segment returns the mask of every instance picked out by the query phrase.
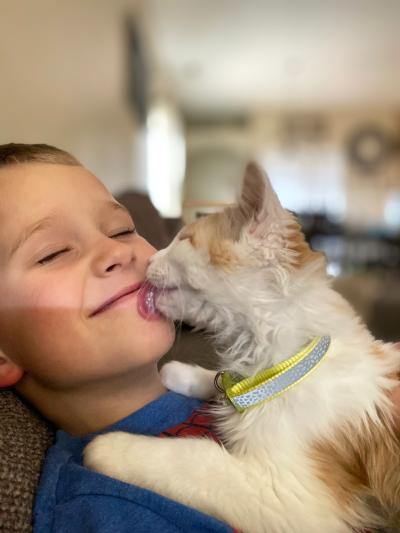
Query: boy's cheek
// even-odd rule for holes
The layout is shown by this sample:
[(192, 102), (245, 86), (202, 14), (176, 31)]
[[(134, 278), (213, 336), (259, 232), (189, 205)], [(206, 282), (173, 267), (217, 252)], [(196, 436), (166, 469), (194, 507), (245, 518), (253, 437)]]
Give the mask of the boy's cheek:
[(19, 287), (13, 286), (0, 289), (0, 348), (25, 369), (27, 362), (24, 360), (27, 354), (43, 352), (43, 346), (51, 346), (56, 347), (59, 339), (69, 338), (72, 333), (71, 327), (76, 319), (78, 303), (72, 290), (60, 290), (59, 286), (52, 284), (40, 287), (33, 284), (20, 284)]
[(22, 288), (20, 298), (16, 297), (16, 305), (25, 308), (28, 314), (32, 312), (37, 312), (45, 315), (48, 313), (51, 315), (73, 310), (78, 311), (81, 305), (79, 297), (79, 291), (76, 284), (63, 282), (52, 282), (37, 284), (28, 284)]
[(59, 339), (67, 339), (71, 334), (71, 311), (66, 309), (36, 308), (27, 306), (0, 310), (0, 348), (8, 355), (14, 358), (16, 363), (24, 366), (23, 361), (24, 357), (29, 353), (36, 352), (40, 353), (44, 346), (53, 346), (57, 344)]

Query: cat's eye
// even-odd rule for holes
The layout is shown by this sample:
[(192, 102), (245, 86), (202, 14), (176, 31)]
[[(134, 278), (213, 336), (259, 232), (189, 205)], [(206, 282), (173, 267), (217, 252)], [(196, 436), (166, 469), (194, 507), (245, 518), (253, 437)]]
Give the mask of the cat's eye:
[(179, 241), (188, 240), (192, 243), (193, 233), (189, 231), (182, 230), (180, 234), (178, 236)]

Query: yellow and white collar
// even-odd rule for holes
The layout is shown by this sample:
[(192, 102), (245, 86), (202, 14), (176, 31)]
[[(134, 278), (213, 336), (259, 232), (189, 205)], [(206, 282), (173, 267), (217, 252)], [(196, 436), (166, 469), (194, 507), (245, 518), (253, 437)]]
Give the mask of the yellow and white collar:
[(329, 348), (331, 340), (329, 336), (315, 337), (311, 342), (296, 354), (290, 358), (284, 361), (262, 371), (253, 377), (246, 378), (241, 380), (235, 379), (232, 375), (227, 372), (222, 372), (217, 376), (221, 377), (222, 389), (225, 394), (237, 411), (242, 412), (249, 408), (253, 408), (273, 399), (285, 392), (304, 379), (319, 364), (326, 354)]

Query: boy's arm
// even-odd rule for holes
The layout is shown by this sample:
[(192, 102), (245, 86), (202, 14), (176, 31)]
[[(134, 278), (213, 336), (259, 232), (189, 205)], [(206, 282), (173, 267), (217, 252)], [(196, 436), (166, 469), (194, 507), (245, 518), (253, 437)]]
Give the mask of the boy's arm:
[[(33, 533), (86, 533), (90, 532), (103, 533), (182, 533), (186, 531), (197, 533), (211, 532), (216, 533), (231, 533), (233, 529), (217, 520), (174, 502), (167, 501), (154, 493), (132, 486), (128, 488), (125, 484), (91, 473), (98, 477), (98, 492), (94, 491), (89, 480), (86, 495), (84, 486), (79, 487), (80, 494), (70, 498), (66, 497), (61, 500), (52, 508), (35, 513)], [(138, 498), (126, 496), (127, 491), (131, 495), (140, 492)], [(114, 487), (110, 490), (112, 483)]]
[(77, 497), (72, 500), (57, 506), (54, 510), (54, 520), (49, 529), (45, 530), (42, 525), (34, 528), (34, 533), (86, 533), (90, 531), (98, 533), (108, 533), (112, 532), (125, 533), (131, 532), (140, 533), (177, 533), (183, 531), (172, 523), (145, 506), (137, 505), (131, 501), (113, 498), (109, 496), (91, 494)]

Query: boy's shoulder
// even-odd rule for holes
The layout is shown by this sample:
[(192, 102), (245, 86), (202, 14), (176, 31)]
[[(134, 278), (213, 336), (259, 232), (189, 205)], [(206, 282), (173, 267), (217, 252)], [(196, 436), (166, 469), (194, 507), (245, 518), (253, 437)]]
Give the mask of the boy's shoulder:
[[(211, 517), (154, 493), (136, 486), (127, 484), (89, 470), (82, 466), (82, 452), (85, 446), (95, 435), (79, 438), (72, 437), (63, 432), (59, 432), (55, 445), (50, 449), (45, 463), (36, 501), (34, 517), (34, 530), (41, 533), (73, 531), (77, 533), (90, 530), (98, 532), (115, 531), (129, 531), (176, 532), (180, 531), (225, 533), (233, 531), (230, 527)], [(167, 394), (108, 429), (125, 431), (164, 437), (206, 436), (214, 439), (210, 417), (206, 414), (200, 401), (188, 398), (172, 393)]]

